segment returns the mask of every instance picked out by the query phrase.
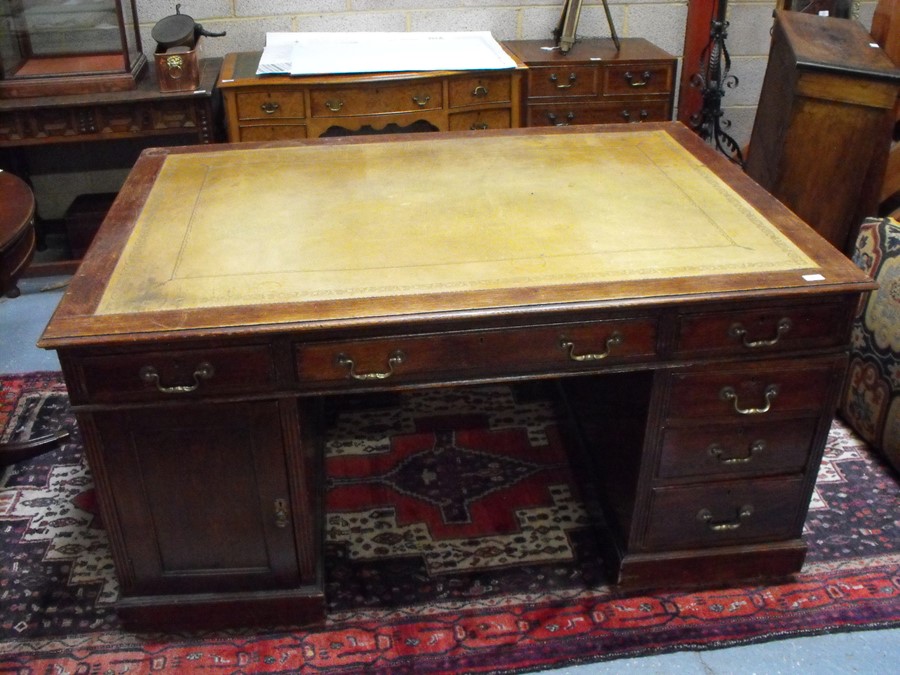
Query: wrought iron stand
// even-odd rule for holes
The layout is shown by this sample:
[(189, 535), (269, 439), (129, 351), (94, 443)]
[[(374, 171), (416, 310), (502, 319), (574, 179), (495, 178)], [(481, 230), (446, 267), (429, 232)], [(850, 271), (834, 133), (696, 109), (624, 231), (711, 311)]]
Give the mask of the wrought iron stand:
[(726, 45), (728, 22), (725, 17), (727, 13), (727, 0), (718, 0), (716, 15), (711, 21), (709, 41), (701, 55), (702, 72), (697, 72), (691, 79), (691, 85), (700, 89), (702, 96), (702, 108), (690, 117), (690, 124), (704, 140), (714, 144), (716, 148), (732, 161), (739, 165), (743, 166), (744, 159), (738, 144), (726, 130), (731, 126), (731, 122), (723, 118), (722, 101), (726, 89), (732, 89), (738, 85), (738, 78), (730, 73), (731, 61)]

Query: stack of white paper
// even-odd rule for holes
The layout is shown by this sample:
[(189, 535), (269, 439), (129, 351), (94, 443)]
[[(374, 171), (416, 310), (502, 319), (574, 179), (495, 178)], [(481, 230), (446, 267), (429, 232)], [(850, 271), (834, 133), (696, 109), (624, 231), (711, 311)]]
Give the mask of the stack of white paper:
[(516, 64), (489, 32), (457, 32), (391, 33), (267, 33), (266, 44), (256, 74), (280, 74), (303, 75), (379, 72), (488, 70), (516, 68)]

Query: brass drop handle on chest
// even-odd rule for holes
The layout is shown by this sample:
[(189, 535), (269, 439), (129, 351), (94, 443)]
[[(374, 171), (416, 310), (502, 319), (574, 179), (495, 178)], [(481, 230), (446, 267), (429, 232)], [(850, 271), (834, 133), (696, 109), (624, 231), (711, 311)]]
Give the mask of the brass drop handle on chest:
[(479, 85), (474, 88), (472, 95), (474, 97), (484, 97), (488, 95), (488, 90), (484, 85)]
[(484, 122), (475, 122), (477, 123), (473, 123), (470, 127), (470, 130), (484, 130), (489, 128), (489, 127), (488, 123)]
[(568, 358), (573, 361), (580, 362), (587, 362), (603, 360), (609, 357), (613, 347), (620, 345), (624, 342), (624, 337), (617, 331), (611, 334), (607, 339), (605, 343), (605, 349), (603, 352), (580, 354), (575, 353), (575, 343), (563, 337), (560, 341), (560, 346), (563, 350), (568, 352)]
[(634, 76), (629, 70), (623, 74), (625, 79), (631, 87), (641, 87), (646, 86), (649, 82), (652, 75), (650, 71), (644, 71), (641, 76), (642, 79), (639, 81), (635, 81)]
[(430, 102), (431, 98), (429, 94), (424, 96), (413, 96), (412, 101), (417, 104), (421, 108), (423, 108)]
[(743, 521), (750, 517), (753, 513), (753, 506), (748, 504), (739, 508), (736, 514), (736, 518), (731, 521), (713, 521), (713, 517), (712, 512), (708, 509), (703, 509), (698, 512), (697, 519), (705, 524), (709, 530), (716, 532), (731, 531), (736, 530), (741, 527)]
[(268, 115), (272, 115), (280, 108), (280, 104), (276, 102), (269, 101), (260, 105), (261, 110)]
[(325, 106), (329, 111), (334, 112), (338, 112), (342, 109), (344, 105), (344, 101), (340, 99), (329, 99), (325, 101)]
[(187, 385), (174, 385), (168, 386), (161, 384), (158, 370), (153, 366), (148, 365), (141, 368), (139, 372), (139, 377), (143, 382), (154, 385), (159, 392), (167, 394), (179, 394), (190, 393), (198, 389), (202, 381), (211, 379), (215, 373), (213, 366), (208, 362), (205, 361), (198, 364), (192, 375), (193, 379), (193, 384)]
[(642, 109), (637, 120), (632, 120), (630, 111), (626, 109), (622, 111), (622, 116), (626, 121), (630, 123), (640, 123), (645, 121), (648, 117), (648, 112)]
[(567, 89), (573, 87), (576, 81), (577, 77), (575, 72), (569, 74), (568, 79), (568, 84), (563, 84), (559, 83), (559, 79), (557, 74), (553, 72), (550, 76), (550, 81), (555, 84), (557, 89)]
[(394, 374), (394, 368), (404, 362), (405, 358), (405, 354), (400, 350), (396, 350), (390, 354), (387, 362), (388, 370), (380, 372), (360, 373), (356, 371), (356, 364), (350, 357), (342, 353), (337, 355), (335, 362), (337, 365), (346, 369), (350, 378), (361, 381), (384, 380), (390, 377)]
[(729, 337), (740, 340), (745, 347), (752, 349), (773, 346), (777, 344), (784, 335), (790, 331), (792, 327), (792, 323), (791, 319), (787, 317), (783, 317), (777, 323), (774, 337), (768, 339), (748, 340), (747, 334), (748, 332), (741, 323), (735, 323), (730, 326), (728, 333)]
[(771, 384), (766, 387), (764, 394), (764, 405), (761, 407), (753, 407), (743, 408), (740, 404), (738, 395), (734, 388), (729, 386), (724, 387), (720, 392), (720, 399), (727, 401), (731, 401), (736, 412), (742, 415), (755, 415), (767, 413), (771, 410), (772, 402), (778, 394), (778, 385)]
[(707, 450), (708, 454), (717, 460), (720, 464), (727, 465), (745, 464), (750, 462), (754, 457), (766, 448), (766, 443), (762, 440), (756, 440), (750, 445), (747, 455), (740, 457), (725, 457), (723, 448), (719, 445), (715, 443), (709, 446)]
[(574, 112), (569, 111), (566, 116), (566, 121), (556, 121), (559, 119), (555, 113), (547, 113), (548, 120), (555, 126), (560, 127), (567, 126), (574, 120), (575, 116)]

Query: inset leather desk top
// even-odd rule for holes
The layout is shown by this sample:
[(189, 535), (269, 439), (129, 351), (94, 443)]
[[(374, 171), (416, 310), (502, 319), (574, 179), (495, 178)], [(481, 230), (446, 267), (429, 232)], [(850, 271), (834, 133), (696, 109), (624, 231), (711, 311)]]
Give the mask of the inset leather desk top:
[(522, 130), (479, 134), (437, 134), (195, 149), (158, 149), (142, 156), (103, 229), (96, 259), (82, 266), (82, 273), (93, 276), (93, 290), (59, 314), (93, 318), (91, 333), (132, 331), (148, 313), (156, 316), (143, 330), (309, 322), (582, 302), (608, 302), (774, 288), (806, 289), (813, 285), (861, 281), (853, 266), (780, 205), (680, 124), (569, 128), (573, 131)]

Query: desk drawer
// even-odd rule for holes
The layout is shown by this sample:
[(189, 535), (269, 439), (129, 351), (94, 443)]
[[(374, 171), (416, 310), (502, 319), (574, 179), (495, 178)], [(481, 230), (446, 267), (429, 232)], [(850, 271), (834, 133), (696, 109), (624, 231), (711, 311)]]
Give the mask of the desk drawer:
[(769, 361), (759, 364), (705, 372), (699, 371), (672, 374), (667, 415), (668, 419), (714, 417), (724, 419), (761, 421), (787, 414), (794, 415), (805, 412), (818, 414), (830, 399), (834, 384), (841, 379), (844, 369), (845, 359), (819, 360)]
[(266, 92), (238, 93), (236, 97), (238, 119), (242, 120), (265, 119), (296, 119), (305, 117), (304, 91), (285, 91), (277, 90)]
[(730, 545), (741, 543), (784, 540), (798, 535), (797, 520), (806, 503), (802, 477), (791, 478), (744, 480), (694, 486), (664, 487), (652, 490), (649, 515), (642, 548), (646, 550), (684, 549)]
[(511, 80), (509, 75), (499, 76), (465, 77), (449, 80), (449, 106), (453, 108), (490, 103), (511, 102)]
[(666, 121), (671, 116), (668, 100), (653, 101), (574, 104), (528, 105), (528, 126), (565, 126), (579, 124), (603, 124), (633, 122)]
[(667, 428), (664, 432), (656, 476), (660, 479), (675, 479), (754, 475), (800, 474), (805, 470), (818, 422), (817, 416), (738, 424), (730, 423)]
[(348, 88), (331, 88), (313, 89), (310, 93), (311, 116), (316, 117), (338, 117), (368, 115), (425, 110), (440, 110), (443, 106), (443, 90), (441, 81), (423, 80), (418, 82), (407, 82), (395, 85), (386, 84), (375, 86)]
[(597, 74), (598, 68), (594, 66), (568, 66), (563, 65), (551, 67), (530, 67), (528, 71), (528, 98), (545, 98), (580, 97), (595, 96), (598, 92), (597, 87), (598, 81)]
[(675, 351), (678, 355), (773, 353), (802, 349), (837, 347), (847, 342), (852, 307), (838, 301), (826, 302), (813, 305), (772, 307), (751, 311), (687, 314), (679, 318)]
[(261, 124), (257, 125), (247, 125), (239, 127), (239, 140), (243, 142), (257, 142), (305, 139), (307, 136), (307, 126), (302, 124), (270, 124), (266, 125)]
[(230, 394), (272, 391), (276, 385), (274, 359), (267, 345), (241, 347), (159, 351), (81, 358), (80, 363), (89, 402), (116, 402), (146, 400), (174, 400)]
[(667, 93), (672, 90), (673, 67), (663, 64), (645, 64), (617, 65), (604, 68), (603, 73), (603, 92), (605, 96), (630, 94), (641, 95)]
[(339, 386), (380, 386), (431, 381), (450, 381), (458, 377), (487, 377), (506, 374), (555, 373), (590, 371), (621, 363), (653, 359), (656, 346), (656, 321), (650, 317), (584, 324), (559, 325), (465, 333), (457, 333), (306, 344), (295, 345), (296, 373), (303, 387), (323, 382)]
[(449, 131), (470, 130), (497, 129), (507, 129), (511, 128), (511, 114), (509, 109), (500, 109), (496, 110), (484, 110), (454, 113), (449, 115)]

